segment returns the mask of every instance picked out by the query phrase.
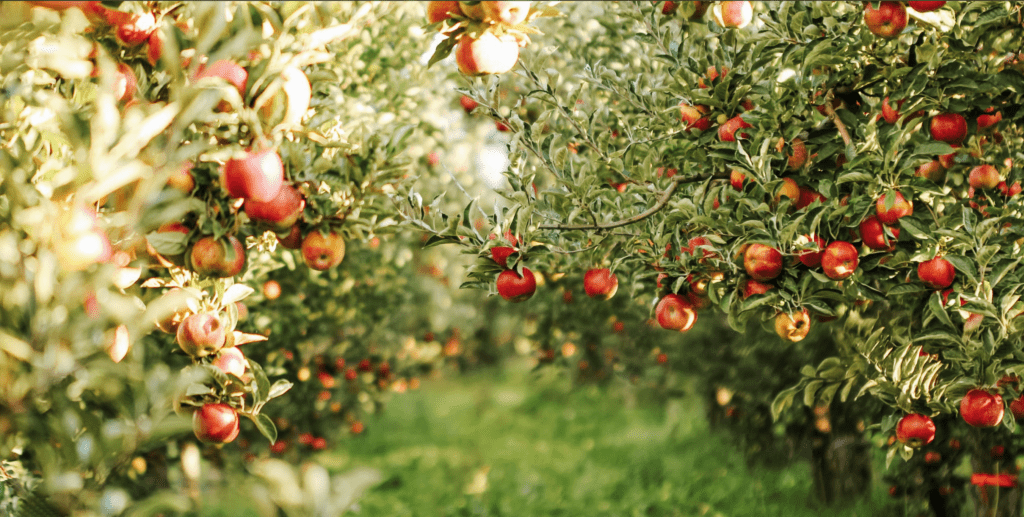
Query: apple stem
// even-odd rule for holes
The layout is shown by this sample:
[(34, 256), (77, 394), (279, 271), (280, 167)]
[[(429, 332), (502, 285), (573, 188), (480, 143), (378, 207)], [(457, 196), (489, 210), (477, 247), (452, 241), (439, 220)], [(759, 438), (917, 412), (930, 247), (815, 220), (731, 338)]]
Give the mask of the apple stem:
[(844, 142), (847, 147), (851, 144), (852, 140), (847, 128), (837, 115), (832, 106), (831, 102), (834, 97), (834, 92), (830, 89), (825, 98), (824, 108), (829, 119), (834, 123), (843, 139)]
[(673, 193), (682, 184), (703, 181), (709, 179), (729, 179), (729, 175), (723, 174), (703, 174), (689, 177), (676, 176), (671, 184), (659, 197), (655, 205), (641, 213), (626, 219), (602, 224), (598, 223), (592, 224), (568, 225), (539, 225), (537, 229), (544, 230), (600, 230), (616, 228), (629, 225), (643, 220), (656, 213), (666, 206)]

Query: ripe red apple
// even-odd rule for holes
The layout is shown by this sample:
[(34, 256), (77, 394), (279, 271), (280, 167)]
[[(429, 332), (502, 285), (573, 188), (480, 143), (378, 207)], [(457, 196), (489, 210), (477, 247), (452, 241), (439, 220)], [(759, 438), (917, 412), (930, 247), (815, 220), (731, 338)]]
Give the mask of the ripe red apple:
[(949, 287), (953, 282), (955, 278), (955, 267), (948, 261), (940, 257), (937, 257), (930, 260), (922, 262), (918, 265), (917, 271), (919, 279), (929, 287), (933, 289), (944, 289)]
[(708, 107), (703, 105), (689, 105), (685, 103), (680, 103), (680, 111), (681, 119), (687, 123), (686, 130), (695, 128), (701, 131), (709, 129), (711, 121), (707, 115), (710, 111)]
[(237, 413), (231, 406), (221, 403), (215, 404), (206, 404), (193, 413), (193, 430), (196, 437), (201, 441), (209, 443), (228, 443), (234, 440), (239, 432), (239, 418)]
[(730, 174), (730, 183), (733, 188), (738, 191), (742, 191), (745, 180), (745, 174), (735, 170), (732, 170)]
[(661, 299), (657, 305), (655, 311), (656, 317), (659, 324), (664, 329), (683, 332), (690, 330), (697, 319), (697, 314), (691, 303), (685, 298), (676, 294), (668, 294)]
[(506, 270), (500, 273), (496, 281), (496, 287), (499, 294), (503, 299), (514, 303), (518, 303), (526, 300), (532, 297), (536, 290), (536, 280), (534, 275), (529, 269), (524, 267), (522, 277), (514, 270)]
[(531, 5), (531, 1), (481, 1), (484, 12), (484, 19), (511, 25), (517, 25), (524, 22), (530, 10)]
[(115, 35), (118, 42), (122, 45), (128, 47), (136, 47), (147, 41), (156, 28), (156, 17), (151, 13), (145, 13), (141, 14), (133, 14), (117, 26)]
[(236, 347), (221, 348), (217, 357), (212, 364), (225, 373), (234, 375), (242, 379), (247, 367), (247, 362), (245, 357), (240, 348)]
[(988, 164), (973, 167), (969, 173), (968, 184), (975, 189), (989, 189), (997, 187), (1001, 179), (999, 174), (995, 167)]
[(737, 130), (754, 127), (743, 120), (742, 115), (737, 115), (719, 126), (718, 131), (718, 136), (721, 141), (726, 142), (732, 142), (736, 141), (737, 137), (742, 138), (749, 138), (749, 134), (745, 132), (741, 132), (737, 135)]
[(260, 202), (271, 202), (277, 197), (284, 183), (284, 168), (280, 155), (273, 149), (267, 149), (256, 152), (248, 151), (242, 157), (229, 159), (225, 165), (222, 178), (224, 186), (231, 197), (251, 199)]
[(505, 246), (497, 246), (492, 248), (491, 249), (491, 255), (493, 260), (502, 267), (507, 268), (507, 258), (512, 254), (516, 252), (516, 248)]
[(794, 342), (798, 342), (805, 338), (809, 332), (810, 328), (810, 320), (808, 311), (804, 309), (799, 312), (791, 314), (784, 312), (777, 313), (774, 323), (776, 333), (782, 338)]
[(434, 23), (451, 18), (452, 15), (461, 15), (462, 13), (458, 1), (429, 1), (426, 8), (428, 22)]
[(842, 241), (836, 241), (829, 244), (826, 248), (822, 257), (821, 266), (825, 275), (834, 280), (842, 280), (852, 275), (855, 271), (859, 263), (857, 250), (853, 245), (848, 242)]
[(618, 285), (617, 276), (610, 272), (609, 268), (601, 268), (599, 269), (591, 269), (586, 272), (584, 276), (584, 288), (587, 295), (593, 298), (598, 298), (604, 300), (608, 300), (616, 293)]
[[(893, 250), (895, 247), (895, 241), (890, 241), (885, 234), (885, 229), (877, 217), (873, 216), (865, 220), (859, 225), (860, 235), (865, 245), (874, 250)], [(898, 238), (899, 228), (893, 227), (891, 230), (894, 236)]]
[(925, 178), (936, 183), (942, 183), (945, 181), (946, 173), (946, 168), (940, 160), (933, 160), (918, 167), (915, 172), (915, 176)]
[(820, 266), (826, 245), (824, 240), (819, 236), (811, 234), (813, 235), (804, 235), (803, 239), (809, 243), (813, 243), (816, 249), (806, 249), (799, 252), (798, 259), (806, 266), (812, 268)]
[(895, 124), (900, 116), (899, 107), (901, 107), (905, 100), (901, 100), (897, 102), (897, 107), (895, 108), (890, 105), (888, 96), (886, 96), (882, 104), (881, 111), (883, 119), (890, 124)]
[(783, 259), (781, 253), (773, 247), (763, 244), (755, 243), (748, 246), (744, 254), (744, 267), (748, 275), (752, 278), (759, 281), (768, 281), (778, 277), (782, 270), (783, 264)]
[(474, 39), (464, 35), (460, 37), (455, 53), (455, 58), (460, 71), (464, 74), (474, 76), (505, 73), (512, 69), (518, 61), (519, 53), (519, 47), (515, 38), (508, 34), (503, 35), (500, 39), (490, 32), (485, 32), (479, 38)]
[(1004, 410), (1004, 403), (1002, 398), (998, 395), (982, 389), (970, 389), (960, 402), (960, 413), (965, 422), (974, 427), (995, 427), (1002, 421)]
[(339, 265), (344, 258), (346, 247), (342, 236), (332, 231), (325, 235), (319, 231), (312, 231), (304, 239), (301, 246), (301, 251), (305, 264), (312, 269), (323, 271)]
[(780, 202), (783, 197), (788, 197), (795, 206), (798, 203), (801, 196), (801, 187), (791, 178), (782, 178), (782, 183), (774, 198), (776, 206)]
[(930, 133), (933, 139), (951, 144), (960, 145), (967, 134), (968, 127), (964, 117), (956, 113), (942, 113), (932, 118), (929, 125)]
[[(1001, 112), (996, 112), (994, 115), (988, 114), (981, 115), (977, 117), (977, 126), (979, 130), (985, 129), (994, 125), (1002, 120)], [(990, 107), (991, 108), (985, 109), (986, 113), (991, 113), (995, 109)]]
[(1014, 400), (1010, 404), (1010, 409), (1012, 413), (1017, 420), (1024, 418), (1024, 393), (1021, 396)]
[(154, 67), (158, 64), (163, 53), (163, 43), (164, 37), (160, 30), (155, 30), (148, 36), (147, 51), (147, 61)]
[(864, 22), (870, 31), (877, 36), (889, 39), (897, 37), (907, 25), (907, 15), (906, 10), (901, 2), (891, 1), (882, 1), (877, 9), (874, 9), (870, 3), (865, 3), (864, 18)]
[(303, 239), (301, 226), (299, 224), (295, 224), (289, 229), (287, 234), (282, 237), (282, 233), (278, 233), (277, 236), (278, 242), (287, 249), (300, 249), (302, 244)]
[(189, 253), (189, 263), (194, 271), (203, 276), (210, 276), (223, 278), (235, 276), (241, 273), (245, 266), (246, 260), (246, 254), (244, 246), (235, 236), (230, 235), (218, 240), (211, 236), (207, 236), (200, 239), (195, 243)]
[[(208, 65), (202, 63), (198, 68), (196, 74), (190, 79), (194, 82), (204, 78), (213, 77), (220, 78), (234, 86), (244, 101), (246, 94), (246, 86), (248, 79), (248, 71), (240, 65), (230, 60), (220, 60)], [(218, 105), (216, 109), (220, 112), (228, 112), (231, 108), (230, 103), (223, 99)]]
[(880, 196), (876, 202), (876, 211), (878, 220), (882, 223), (888, 225), (895, 225), (900, 217), (908, 216), (913, 214), (913, 204), (906, 200), (900, 192), (897, 191), (893, 193), (893, 200), (890, 207), (886, 208), (885, 195)]
[(931, 418), (926, 415), (920, 414), (907, 414), (897, 423), (896, 430), (896, 437), (902, 444), (916, 448), (931, 443), (934, 439), (936, 431), (935, 425)]
[(808, 151), (803, 141), (795, 137), (791, 143), (792, 153), (788, 157), (787, 165), (790, 170), (798, 170), (807, 162), (808, 156)]
[(189, 355), (195, 357), (205, 357), (215, 353), (223, 347), (226, 341), (226, 334), (224, 326), (218, 315), (211, 312), (202, 312), (186, 316), (179, 325), (176, 332), (176, 339), (181, 349)]
[(716, 22), (723, 28), (742, 28), (748, 25), (752, 21), (753, 13), (751, 2), (747, 1), (725, 1), (717, 3), (713, 10), (713, 15)]
[(671, 1), (667, 1), (663, 3), (662, 12), (663, 15), (673, 15), (677, 10), (679, 6), (677, 2)]
[(758, 295), (768, 293), (766, 292), (774, 287), (774, 285), (763, 283), (753, 279), (747, 279), (743, 286), (743, 299), (746, 299), (753, 295), (757, 294)]
[(463, 108), (467, 114), (471, 113), (480, 103), (465, 95), (460, 98), (460, 103)]
[[(115, 98), (119, 101), (125, 101), (133, 98), (137, 91), (137, 77), (132, 68), (125, 63), (119, 62), (116, 66), (116, 73), (113, 83), (113, 91)], [(94, 69), (94, 75), (98, 74), (98, 69)]]
[(252, 199), (245, 199), (243, 206), (244, 211), (252, 220), (264, 223), (275, 231), (284, 231), (294, 226), (303, 212), (305, 205), (305, 201), (301, 194), (291, 186), (286, 184), (282, 186), (277, 196), (269, 202), (262, 202)]
[(946, 4), (945, 0), (940, 1), (909, 1), (908, 4), (913, 10), (920, 12), (927, 12), (936, 10), (940, 8)]
[[(954, 167), (958, 151), (954, 150), (954, 152), (947, 154), (938, 156), (938, 159), (940, 163), (944, 168), (948, 169)], [(960, 147), (958, 144), (949, 144), (955, 149)]]
[(815, 201), (825, 202), (828, 200), (822, 194), (806, 186), (799, 187), (800, 196), (793, 205), (795, 209), (799, 210), (811, 205)]

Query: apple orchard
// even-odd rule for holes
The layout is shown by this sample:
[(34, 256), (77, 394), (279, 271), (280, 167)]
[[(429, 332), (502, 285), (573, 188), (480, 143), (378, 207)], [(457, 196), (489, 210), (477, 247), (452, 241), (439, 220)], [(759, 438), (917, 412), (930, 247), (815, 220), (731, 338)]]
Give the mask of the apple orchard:
[[(368, 416), (461, 352), (478, 358), (515, 353), (464, 337), (493, 331), (494, 321), (541, 319), (545, 336), (589, 332), (590, 316), (613, 308), (639, 328), (625, 345), (576, 364), (578, 379), (639, 378), (646, 364), (676, 356), (694, 376), (760, 404), (762, 424), (811, 421), (823, 435), (888, 436), (887, 459), (894, 473), (962, 455), (972, 471), (958, 480), (964, 498), (937, 503), (951, 476), (893, 490), (941, 516), (972, 507), (977, 515), (1020, 515), (1017, 457), (1024, 452), (1016, 419), (1024, 417), (1024, 280), (1018, 273), (1024, 242), (1024, 114), (1024, 12), (1013, 2), (688, 2), (547, 2), (0, 2), (0, 383), (0, 453), (4, 458), (0, 508), (91, 515), (193, 511), (198, 500), (173, 489), (172, 477), (193, 487), (200, 456), (232, 476), (246, 476), (239, 465), (274, 457), (297, 461), (366, 431)], [(468, 147), (501, 147), (476, 166), (497, 172), (488, 179), (454, 157)], [(540, 366), (554, 366), (556, 343), (548, 336), (530, 348)], [(744, 338), (692, 337), (691, 328), (727, 324)], [(781, 374), (734, 374), (769, 360)], [(593, 305), (572, 307), (574, 289)]]

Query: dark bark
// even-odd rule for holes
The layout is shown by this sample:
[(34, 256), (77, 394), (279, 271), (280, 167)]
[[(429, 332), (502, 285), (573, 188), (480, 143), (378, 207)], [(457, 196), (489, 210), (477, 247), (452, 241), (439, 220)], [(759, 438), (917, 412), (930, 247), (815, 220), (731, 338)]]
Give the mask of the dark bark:
[(864, 497), (870, 492), (872, 476), (871, 446), (860, 431), (853, 427), (838, 426), (842, 421), (833, 422), (833, 428), (828, 433), (816, 432), (811, 439), (811, 464), (814, 495), (819, 502), (831, 506), (847, 503)]

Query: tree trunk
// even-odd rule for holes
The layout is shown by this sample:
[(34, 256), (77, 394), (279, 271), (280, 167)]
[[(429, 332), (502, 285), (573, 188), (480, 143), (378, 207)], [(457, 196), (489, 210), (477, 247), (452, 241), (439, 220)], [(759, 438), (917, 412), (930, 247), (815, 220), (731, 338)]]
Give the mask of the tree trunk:
[[(823, 427), (818, 427), (811, 438), (811, 463), (813, 482), (813, 493), (818, 501), (829, 506), (846, 503), (866, 496), (870, 492), (872, 476), (872, 462), (870, 444), (864, 439), (863, 434), (854, 428), (828, 428), (829, 432), (821, 432)], [(841, 424), (841, 421), (835, 421), (833, 425)]]

